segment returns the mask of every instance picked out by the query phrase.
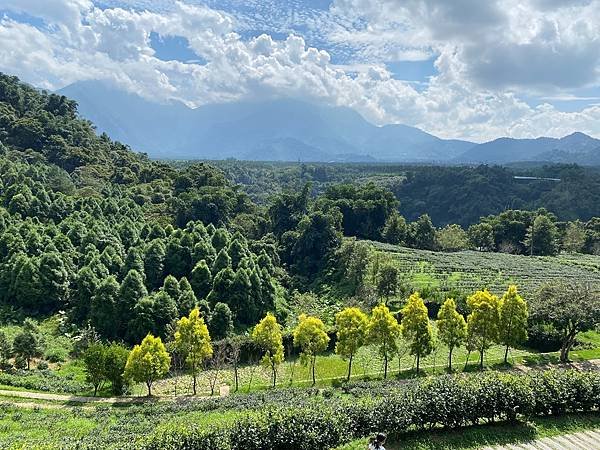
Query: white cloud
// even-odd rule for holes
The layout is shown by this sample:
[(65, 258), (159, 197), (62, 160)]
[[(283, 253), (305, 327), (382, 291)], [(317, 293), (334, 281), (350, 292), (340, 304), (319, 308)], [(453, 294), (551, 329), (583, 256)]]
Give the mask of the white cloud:
[[(597, 84), (599, 59), (599, 1), (577, 2), (577, 6), (558, 9), (553, 0), (531, 0), (525, 3), (514, 0), (484, 2), (477, 0), (336, 0), (324, 23), (313, 22), (313, 30), (327, 31), (327, 37), (333, 44), (355, 48), (354, 63), (346, 65), (332, 64), (330, 52), (307, 45), (303, 37), (293, 34), (279, 41), (266, 34), (245, 41), (239, 34), (240, 19), (225, 12), (178, 2), (161, 12), (144, 9), (98, 8), (86, 0), (0, 0), (0, 8), (41, 18), (48, 26), (39, 28), (7, 18), (0, 20), (0, 69), (41, 87), (55, 89), (79, 80), (92, 79), (108, 80), (130, 91), (157, 101), (178, 100), (193, 106), (213, 102), (285, 96), (353, 107), (374, 123), (406, 123), (444, 137), (484, 140), (504, 135), (517, 137), (545, 135), (559, 136), (578, 130), (600, 136), (600, 107), (591, 106), (578, 112), (563, 113), (546, 103), (533, 108), (519, 98), (521, 94), (544, 92), (547, 98), (569, 96), (568, 88)], [(396, 60), (423, 60), (435, 55), (438, 74), (420, 91), (413, 84), (392, 78), (383, 63)], [(157, 59), (148, 39), (152, 31), (164, 36), (183, 36), (203, 63), (199, 64)]]

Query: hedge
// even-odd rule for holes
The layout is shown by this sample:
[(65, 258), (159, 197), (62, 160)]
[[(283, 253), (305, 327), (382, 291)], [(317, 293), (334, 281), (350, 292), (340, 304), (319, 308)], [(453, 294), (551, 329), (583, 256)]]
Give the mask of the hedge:
[(411, 383), (397, 384), (382, 395), (381, 385), (373, 384), (373, 396), (369, 396), (369, 386), (361, 385), (361, 398), (343, 397), (333, 397), (317, 407), (294, 408), (278, 406), (271, 406), (261, 410), (249, 412), (229, 426), (206, 430), (192, 425), (159, 432), (149, 438), (144, 447), (148, 450), (168, 449), (261, 450), (332, 448), (356, 438), (380, 431), (396, 434), (416, 429), (430, 429), (435, 427), (454, 428), (497, 421), (514, 421), (522, 417), (553, 415), (594, 410), (600, 408), (600, 374), (595, 372), (581, 372), (573, 370), (549, 370), (523, 374), (495, 372), (434, 377)]

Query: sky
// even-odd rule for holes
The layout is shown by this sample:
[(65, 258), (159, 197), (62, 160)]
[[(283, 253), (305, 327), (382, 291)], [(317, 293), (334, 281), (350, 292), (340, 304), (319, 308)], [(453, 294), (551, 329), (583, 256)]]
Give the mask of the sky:
[(400, 123), (415, 126), (441, 137), (465, 139), (481, 142), (504, 136), (519, 138), (545, 136), (560, 137), (578, 130), (600, 138), (600, 0), (184, 0), (0, 0), (0, 69), (40, 88), (55, 90), (81, 80), (102, 80), (156, 102), (181, 101), (194, 108), (203, 104), (288, 97), (323, 104), (351, 107), (377, 125)]

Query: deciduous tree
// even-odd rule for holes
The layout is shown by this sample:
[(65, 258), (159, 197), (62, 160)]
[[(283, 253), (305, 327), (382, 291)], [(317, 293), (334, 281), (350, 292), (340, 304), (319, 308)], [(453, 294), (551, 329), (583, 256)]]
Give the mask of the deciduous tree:
[(329, 340), (324, 323), (318, 318), (302, 314), (299, 318), (299, 323), (295, 328), (293, 334), (295, 346), (300, 347), (301, 351), (301, 359), (309, 363), (311, 371), (313, 386), (316, 384), (316, 356), (326, 350)]
[(368, 331), (369, 321), (367, 315), (357, 307), (347, 308), (336, 314), (337, 339), (335, 349), (336, 353), (349, 361), (348, 368), (347, 381), (349, 381), (351, 376), (353, 359), (358, 350), (364, 345), (368, 336)]
[(270, 366), (272, 373), (272, 386), (276, 387), (277, 370), (279, 365), (283, 362), (284, 356), (284, 351), (282, 335), (282, 327), (277, 322), (276, 318), (270, 313), (267, 314), (254, 328), (252, 334), (252, 338), (256, 343), (264, 352), (262, 360), (263, 364)]
[(484, 358), (485, 351), (498, 341), (499, 335), (499, 298), (486, 290), (479, 291), (468, 297), (467, 304), (471, 312), (467, 319), (468, 334), (472, 337), (474, 345), (480, 351), (480, 367), (483, 368)]
[(152, 334), (148, 334), (139, 345), (135, 345), (133, 349), (129, 354), (125, 368), (125, 378), (138, 382), (144, 382), (148, 390), (148, 396), (153, 395), (151, 390), (153, 382), (163, 377), (168, 373), (170, 365), (170, 357), (160, 337), (154, 337)]
[(518, 294), (516, 285), (511, 285), (501, 299), (500, 304), (499, 321), (499, 341), (506, 346), (504, 358), (504, 363), (508, 363), (508, 352), (510, 347), (513, 347), (524, 342), (527, 338), (528, 307), (526, 301)]
[(437, 326), (440, 340), (449, 348), (448, 363), (448, 370), (452, 372), (452, 358), (453, 350), (463, 344), (467, 335), (467, 325), (465, 319), (456, 309), (456, 304), (454, 299), (449, 298), (444, 303), (438, 312), (437, 319)]
[(212, 356), (213, 352), (210, 335), (207, 327), (197, 307), (190, 312), (188, 317), (182, 317), (177, 323), (175, 338), (176, 347), (185, 359), (188, 367), (193, 379), (193, 395), (196, 395), (197, 376), (200, 370), (202, 362), (206, 359)]
[(382, 304), (373, 308), (369, 322), (368, 331), (368, 341), (378, 347), (380, 355), (384, 358), (384, 378), (387, 378), (388, 364), (389, 359), (397, 353), (398, 349), (397, 341), (401, 333), (401, 328), (396, 319), (390, 312), (387, 306)]
[(432, 352), (434, 343), (432, 326), (429, 321), (427, 308), (418, 292), (414, 292), (409, 298), (401, 313), (402, 314), (401, 329), (403, 337), (409, 342), (410, 354), (416, 356), (416, 370), (419, 374), (420, 362), (421, 357), (428, 355)]

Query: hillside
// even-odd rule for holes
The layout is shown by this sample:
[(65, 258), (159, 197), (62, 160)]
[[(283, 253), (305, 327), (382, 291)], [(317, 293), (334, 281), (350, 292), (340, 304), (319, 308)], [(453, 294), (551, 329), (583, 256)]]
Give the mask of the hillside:
[(517, 284), (525, 295), (530, 299), (544, 283), (571, 279), (589, 283), (593, 285), (600, 283), (600, 256), (576, 254), (563, 254), (553, 257), (541, 257), (472, 251), (465, 251), (449, 253), (420, 250), (373, 242), (376, 249), (392, 257), (404, 275), (404, 281), (412, 289), (435, 292), (435, 297), (443, 298), (447, 295), (455, 295), (461, 292), (470, 292), (486, 287), (498, 294), (504, 292), (509, 284)]

